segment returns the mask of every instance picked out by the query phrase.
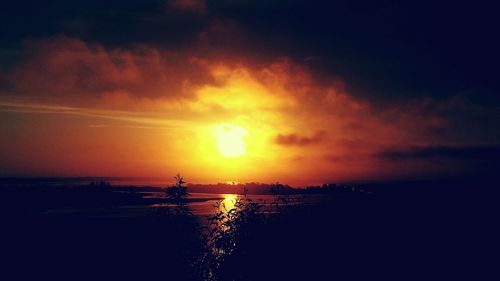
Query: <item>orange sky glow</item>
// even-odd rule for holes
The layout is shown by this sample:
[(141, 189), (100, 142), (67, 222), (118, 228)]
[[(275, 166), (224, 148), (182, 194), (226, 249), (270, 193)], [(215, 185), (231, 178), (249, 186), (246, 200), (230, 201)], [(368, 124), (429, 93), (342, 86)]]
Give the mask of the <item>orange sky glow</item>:
[(303, 64), (284, 58), (263, 62), (214, 56), (208, 60), (194, 51), (170, 52), (142, 46), (126, 49), (109, 49), (73, 38), (63, 37), (33, 42), (27, 47), (36, 50), (30, 58), (19, 64), (1, 78), (10, 82), (16, 94), (0, 96), (1, 129), (4, 135), (0, 140), (2, 163), (0, 167), (4, 175), (63, 176), (110, 176), (167, 177), (180, 172), (191, 182), (217, 182), (238, 181), (282, 182), (301, 184), (343, 180), (381, 179), (404, 175), (425, 167), (432, 170), (428, 163), (414, 162), (410, 164), (393, 163), (375, 155), (384, 149), (433, 144), (437, 140), (423, 131), (445, 129), (448, 125), (447, 120), (438, 114), (427, 114), (430, 108), (454, 106), (457, 100), (438, 102), (431, 99), (419, 100), (392, 107), (381, 108), (348, 92), (342, 80), (338, 78), (321, 81)]

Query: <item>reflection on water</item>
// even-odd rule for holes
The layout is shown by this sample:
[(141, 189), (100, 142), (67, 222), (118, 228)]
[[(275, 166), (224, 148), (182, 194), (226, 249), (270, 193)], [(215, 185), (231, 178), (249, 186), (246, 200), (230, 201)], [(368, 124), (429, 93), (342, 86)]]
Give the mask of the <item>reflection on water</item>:
[(229, 212), (230, 210), (234, 209), (237, 199), (237, 195), (233, 194), (223, 194), (224, 199), (222, 200), (220, 205), (219, 207), (219, 211), (225, 212)]
[[(193, 214), (199, 217), (201, 221), (206, 222), (206, 218), (212, 216), (217, 212), (222, 212), (226, 213), (235, 208), (238, 199), (251, 200), (262, 205), (261, 212), (272, 213), (275, 211), (275, 196), (271, 195), (251, 195), (225, 194), (203, 193), (192, 193), (190, 199), (191, 201), (187, 203), (187, 206)], [(54, 215), (59, 214), (78, 213), (82, 215), (124, 217), (136, 217), (147, 216), (150, 212), (152, 207), (158, 208), (169, 207), (173, 207), (176, 205), (169, 203), (160, 202), (149, 205), (128, 205), (94, 208), (74, 208), (65, 210), (59, 209), (49, 210), (43, 213)], [(322, 195), (316, 195), (299, 195), (290, 197), (293, 205), (298, 204), (313, 204), (329, 200), (329, 197)], [(159, 192), (143, 192), (143, 198), (159, 198), (158, 194), (164, 194)], [(217, 208), (213, 207), (217, 204)]]
[[(217, 212), (222, 212), (226, 213), (232, 209), (234, 209), (238, 199), (251, 200), (262, 205), (261, 211), (271, 213), (275, 211), (275, 203), (276, 199), (274, 195), (256, 195), (252, 194), (250, 195), (226, 194), (202, 193), (192, 193), (189, 199), (194, 201), (186, 203), (194, 215), (202, 217), (212, 216)], [(302, 204), (312, 204), (325, 201), (329, 198), (323, 195), (291, 195), (288, 200), (291, 205)], [(149, 206), (160, 207), (172, 206), (168, 203), (156, 203)], [(144, 197), (147, 198), (157, 198), (150, 194)]]

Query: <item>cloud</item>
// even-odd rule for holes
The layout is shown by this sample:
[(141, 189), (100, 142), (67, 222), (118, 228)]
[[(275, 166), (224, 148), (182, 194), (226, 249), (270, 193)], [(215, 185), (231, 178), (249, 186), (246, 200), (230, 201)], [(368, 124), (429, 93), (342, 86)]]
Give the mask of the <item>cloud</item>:
[[(332, 141), (347, 141), (369, 140), (370, 145), (375, 146), (398, 144), (415, 145), (431, 145), (446, 144), (459, 136), (470, 138), (461, 127), (475, 128), (487, 126), (470, 122), (464, 126), (464, 116), (477, 116), (478, 121), (487, 109), (474, 107), (470, 102), (454, 98), (442, 100), (430, 98), (397, 101), (390, 104), (379, 104), (353, 95), (344, 81), (334, 76), (330, 79), (318, 79), (308, 66), (289, 58), (277, 58), (273, 60), (256, 60), (245, 56), (231, 57), (206, 54), (195, 49), (171, 50), (142, 45), (134, 45), (127, 48), (107, 48), (99, 44), (86, 42), (80, 39), (62, 36), (27, 43), (26, 51), (29, 55), (9, 69), (0, 76), (4, 90), (0, 95), (7, 93), (12, 95), (29, 97), (36, 103), (46, 102), (75, 107), (144, 112), (163, 112), (167, 115), (182, 115), (186, 118), (203, 118), (207, 120), (240, 117), (253, 118), (271, 126), (280, 126), (281, 135), (271, 137), (277, 144), (293, 146), (307, 146), (314, 143), (320, 145), (323, 135), (303, 135), (295, 132), (327, 132)], [(485, 137), (484, 132), (476, 134), (478, 140)], [(495, 113), (489, 113), (489, 119), (495, 119)]]
[(141, 45), (134, 45), (127, 48), (107, 48), (99, 44), (89, 43), (77, 38), (59, 37), (29, 43), (26, 51), (30, 54), (2, 75), (3, 84), (10, 84), (0, 95), (0, 112), (77, 115), (103, 119), (88, 122), (116, 129), (123, 128), (173, 129), (194, 132), (207, 142), (206, 132), (212, 125), (227, 123), (248, 129), (249, 147), (253, 148), (252, 156), (271, 165), (286, 163), (283, 167), (292, 172), (301, 170), (304, 165), (311, 167), (309, 173), (325, 180), (330, 176), (350, 175), (354, 176), (373, 175), (390, 172), (396, 174), (403, 169), (440, 169), (435, 166), (413, 164), (402, 167), (390, 164), (404, 159), (408, 162), (423, 162), (441, 158), (458, 160), (469, 157), (481, 150), (455, 150), (460, 147), (495, 143), (495, 131), (483, 129), (496, 124), (478, 124), (470, 120), (495, 120), (495, 112), (486, 110), (458, 97), (447, 99), (423, 98), (380, 103), (356, 96), (349, 91), (349, 85), (337, 76), (330, 79), (318, 78), (308, 65), (290, 58), (280, 58), (259, 60), (244, 56), (237, 57), (206, 54), (196, 49), (175, 50)]
[(187, 12), (201, 13), (205, 12), (206, 5), (205, 4), (205, 0), (171, 0), (167, 2), (169, 3), (168, 4), (172, 9), (180, 11)]
[(326, 134), (324, 131), (319, 131), (314, 134), (315, 135), (309, 136), (303, 136), (295, 133), (289, 134), (278, 134), (275, 139), (275, 142), (280, 145), (289, 146), (305, 146), (315, 144), (321, 142), (325, 140)]
[[(103, 119), (123, 121), (124, 122), (136, 125), (127, 125), (123, 127), (132, 127), (137, 128), (144, 127), (162, 129), (193, 129), (197, 126), (188, 120), (169, 119), (153, 114), (148, 114), (148, 115), (116, 110), (108, 110), (89, 108), (77, 107), (58, 105), (53, 105), (33, 103), (26, 100), (10, 99), (12, 101), (4, 101), (0, 100), (0, 112), (27, 113), (48, 114), (74, 115), (79, 116), (94, 117)], [(94, 127), (106, 126), (102, 124)]]
[[(237, 55), (253, 54), (270, 59), (281, 57), (290, 57), (321, 69), (316, 74), (341, 76), (347, 82), (351, 94), (375, 100), (385, 99), (391, 101), (396, 97), (420, 97), (425, 94), (434, 97), (448, 97), (467, 90), (472, 98), (497, 101), (498, 83), (496, 67), (498, 63), (498, 43), (486, 34), (494, 32), (494, 24), (484, 24), (486, 8), (479, 5), (475, 7), (455, 4), (456, 13), (446, 13), (448, 7), (444, 5), (423, 5), (426, 21), (415, 27), (415, 20), (422, 15), (420, 9), (413, 9), (404, 4), (384, 5), (368, 5), (371, 12), (335, 1), (232, 1), (174, 0), (148, 1), (94, 1), (69, 1), (55, 0), (54, 8), (35, 1), (28, 6), (22, 2), (9, 4), (2, 9), (1, 25), (10, 27), (1, 34), (7, 46), (13, 46), (29, 37), (36, 38), (58, 34), (67, 34), (104, 45), (108, 48), (119, 46), (126, 48), (137, 42), (174, 49), (192, 48), (201, 41), (206, 51)], [(447, 40), (434, 40), (450, 29), (463, 32), (447, 32)], [(16, 56), (5, 53), (0, 60), (2, 64)], [(465, 58), (463, 54), (472, 53), (481, 58)], [(466, 23), (462, 20), (465, 16), (475, 19)], [(112, 8), (114, 13), (102, 13), (106, 8)], [(296, 14), (301, 14), (302, 20), (297, 21)], [(488, 44), (473, 44), (484, 41)]]
[(182, 116), (187, 119), (217, 120), (240, 118), (253, 119), (265, 126), (276, 128), (270, 141), (283, 146), (297, 146), (324, 145), (325, 134), (317, 132), (328, 132), (329, 141), (335, 142), (338, 150), (342, 148), (342, 141), (363, 141), (367, 143), (356, 150), (369, 152), (379, 146), (388, 145), (432, 145), (445, 144), (453, 139), (460, 124), (454, 118), (458, 113), (475, 114), (485, 111), (479, 108), (470, 113), (468, 101), (442, 100), (426, 98), (381, 105), (352, 95), (344, 81), (335, 76), (331, 79), (318, 79), (308, 66), (289, 58), (279, 58), (272, 60), (255, 60), (246, 56), (232, 57), (204, 54), (196, 49), (175, 51), (142, 45), (134, 45), (127, 48), (107, 48), (100, 44), (84, 42), (80, 39), (61, 36), (28, 43), (26, 51), (29, 55), (2, 75), (3, 85), (8, 84), (6, 93), (32, 98), (31, 103), (46, 103), (82, 108), (91, 108), (140, 112), (162, 112), (167, 116)]
[(481, 145), (463, 146), (448, 146), (440, 145), (438, 146), (416, 147), (410, 147), (405, 149), (395, 150), (388, 150), (377, 153), (376, 156), (383, 159), (395, 161), (407, 160), (445, 159), (468, 160), (497, 161), (500, 157), (500, 145), (487, 145), (479, 146)]
[(61, 36), (56, 38), (35, 41), (28, 44), (27, 51), (32, 54), (25, 58), (10, 71), (5, 78), (17, 94), (41, 96), (55, 96), (61, 98), (77, 99), (81, 97), (86, 98), (99, 98), (107, 95), (114, 96), (118, 94), (123, 96), (157, 98), (174, 98), (188, 95), (196, 83), (205, 83), (210, 77), (207, 72), (198, 65), (191, 62), (188, 56), (140, 45), (127, 49), (118, 48), (112, 49), (106, 49), (102, 45), (84, 42), (78, 39)]

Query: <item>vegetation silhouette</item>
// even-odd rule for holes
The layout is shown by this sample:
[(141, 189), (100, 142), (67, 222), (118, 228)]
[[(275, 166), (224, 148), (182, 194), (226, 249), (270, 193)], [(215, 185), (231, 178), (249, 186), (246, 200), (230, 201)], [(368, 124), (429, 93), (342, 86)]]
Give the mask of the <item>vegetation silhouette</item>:
[(202, 275), (205, 280), (240, 280), (244, 273), (241, 262), (247, 262), (250, 258), (248, 250), (248, 245), (242, 245), (251, 241), (251, 234), (265, 223), (265, 218), (263, 213), (261, 213), (262, 205), (250, 199), (245, 195), (234, 198), (235, 202), (231, 203), (229, 207), (225, 204), (223, 200), (216, 203), (215, 207), (218, 211), (212, 216), (208, 218), (209, 224), (209, 231), (205, 238), (206, 243), (205, 252), (201, 259), (200, 264)]
[(173, 178), (177, 181), (175, 184), (167, 188), (166, 197), (171, 200), (171, 202), (175, 205), (174, 212), (178, 215), (185, 215), (187, 214), (192, 215), (191, 211), (187, 205), (187, 197), (191, 195), (187, 192), (187, 187), (183, 185), (187, 183), (183, 179), (179, 173)]
[[(464, 278), (487, 280), (495, 266), (488, 254), (495, 253), (494, 246), (499, 237), (495, 223), (498, 210), (496, 189), (487, 181), (436, 182), (379, 184), (357, 188), (334, 185), (315, 187), (312, 195), (330, 199), (310, 204), (296, 204), (297, 194), (282, 194), (281, 187), (276, 183), (274, 202), (255, 201), (245, 192), (235, 200), (234, 205), (218, 202), (215, 213), (208, 218), (195, 216), (189, 211), (176, 211), (178, 206), (190, 207), (184, 180), (178, 175), (168, 202), (178, 202), (170, 208), (150, 208), (150, 212), (134, 216), (109, 216), (103, 210), (121, 210), (126, 207), (143, 202), (139, 195), (112, 191), (114, 187), (105, 185), (97, 188), (72, 188), (40, 186), (4, 186), (0, 189), (2, 234), (3, 274), (10, 274), (18, 279), (66, 280), (82, 279), (143, 280), (152, 279), (185, 280), (355, 280), (378, 279), (391, 280)], [(74, 209), (95, 210), (100, 216), (90, 216), (68, 211)]]

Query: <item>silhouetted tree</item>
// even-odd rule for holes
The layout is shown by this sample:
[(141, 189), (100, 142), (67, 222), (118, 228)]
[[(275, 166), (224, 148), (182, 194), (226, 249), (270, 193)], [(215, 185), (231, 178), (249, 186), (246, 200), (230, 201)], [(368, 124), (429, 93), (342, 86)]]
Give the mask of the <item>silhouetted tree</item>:
[(254, 202), (245, 196), (243, 197), (237, 197), (234, 204), (230, 209), (220, 200), (216, 205), (218, 212), (214, 215), (208, 218), (210, 226), (210, 230), (206, 239), (206, 253), (201, 257), (200, 266), (204, 280), (241, 280), (246, 279), (240, 274), (245, 274), (246, 263), (253, 256), (246, 251), (251, 248), (251, 241), (255, 233), (265, 222), (265, 217), (261, 212), (262, 204)]
[(183, 186), (186, 183), (180, 175), (181, 174), (177, 174), (174, 178), (176, 179), (176, 183), (174, 185), (167, 188), (167, 196), (175, 205), (175, 210), (177, 214), (186, 214), (191, 213), (187, 205), (186, 198), (191, 195), (187, 192), (187, 187)]

